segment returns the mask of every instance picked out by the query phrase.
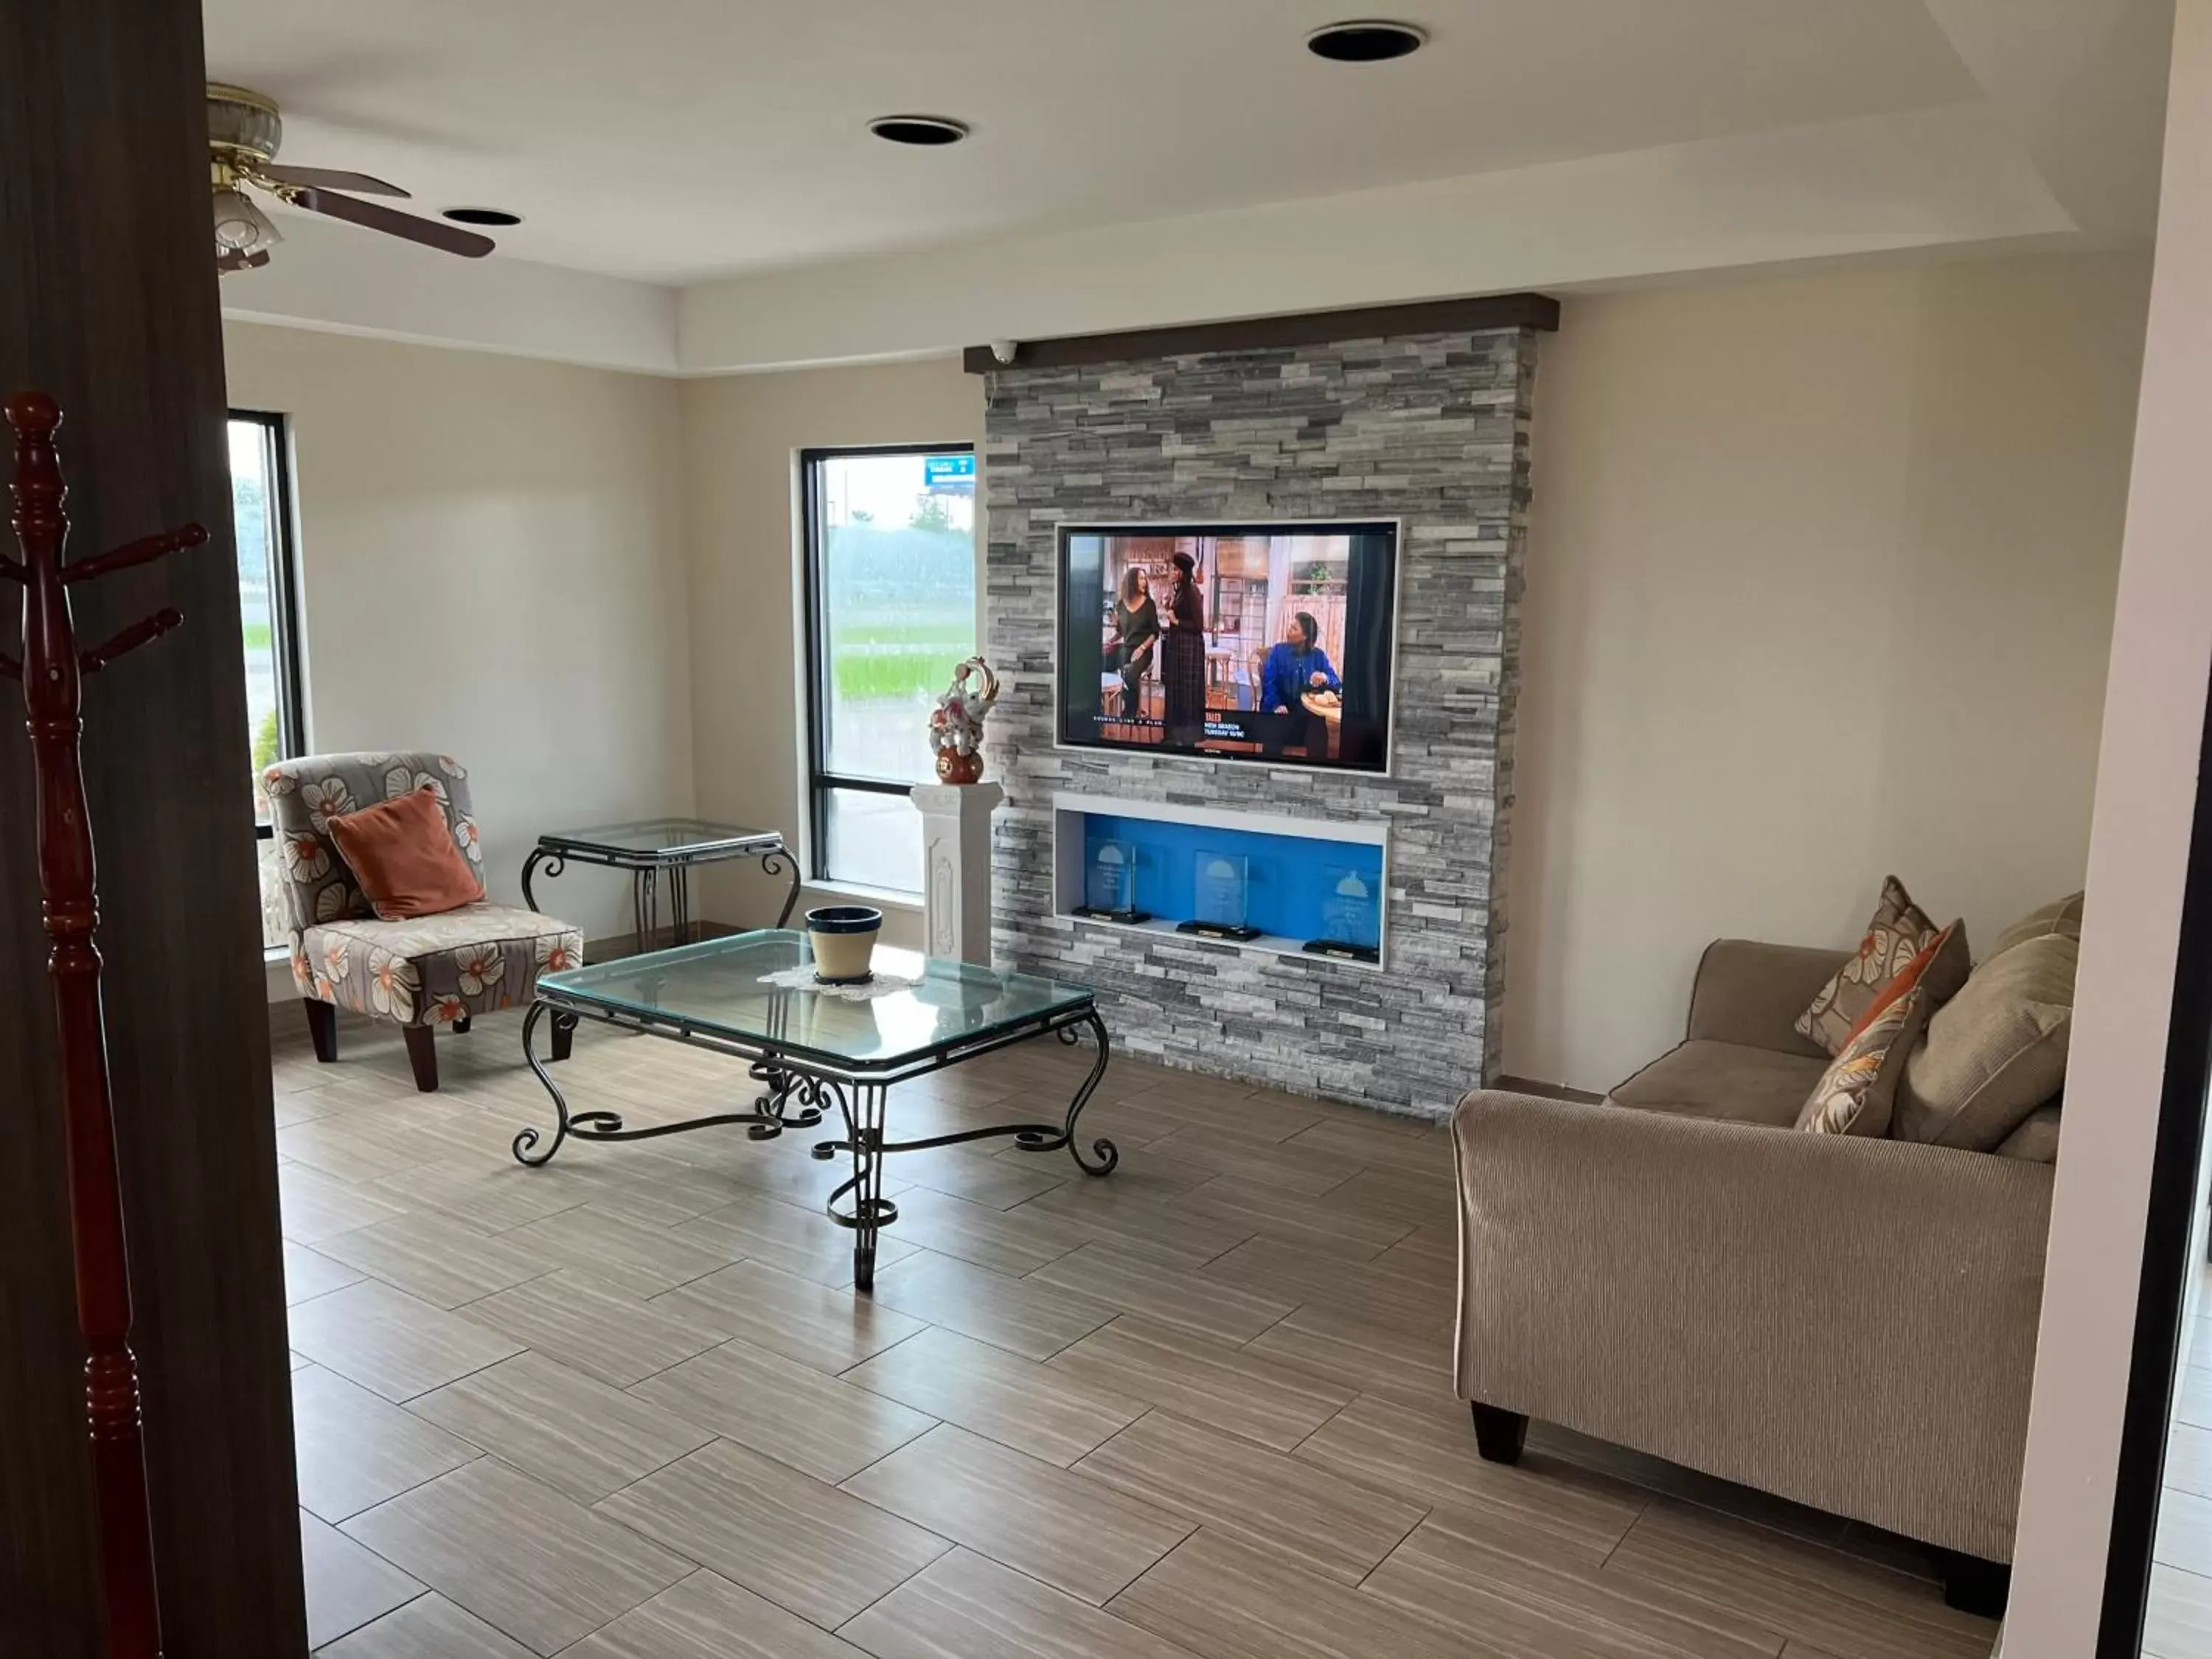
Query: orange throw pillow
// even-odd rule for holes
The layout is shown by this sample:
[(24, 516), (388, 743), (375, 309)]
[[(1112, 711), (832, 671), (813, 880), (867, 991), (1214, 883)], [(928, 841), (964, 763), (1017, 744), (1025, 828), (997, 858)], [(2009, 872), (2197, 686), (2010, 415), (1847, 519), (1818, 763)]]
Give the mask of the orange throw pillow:
[(327, 817), (326, 827), (378, 916), (388, 921), (444, 913), (483, 898), (483, 884), (461, 853), (435, 793), (426, 787), (358, 811)]

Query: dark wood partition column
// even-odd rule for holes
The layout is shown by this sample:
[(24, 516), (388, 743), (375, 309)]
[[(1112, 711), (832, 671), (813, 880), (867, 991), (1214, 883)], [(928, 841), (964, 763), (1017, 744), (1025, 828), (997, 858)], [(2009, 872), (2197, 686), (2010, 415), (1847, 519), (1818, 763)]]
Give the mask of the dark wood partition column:
[[(198, 0), (10, 0), (0, 14), (0, 396), (35, 387), (60, 401), (74, 551), (82, 555), (191, 520), (216, 532), (208, 546), (74, 591), (82, 635), (93, 640), (166, 605), (184, 611), (182, 629), (87, 683), (84, 769), (98, 848), (111, 1070), (137, 1310), (155, 1550), (167, 1659), (298, 1659), (305, 1649), (239, 615), (228, 502), (222, 350), (209, 206)], [(52, 1016), (39, 906), (28, 749), (12, 693), (0, 708), (0, 1655), (90, 1659), (101, 1652)], [(0, 591), (0, 648), (15, 649), (17, 590)]]

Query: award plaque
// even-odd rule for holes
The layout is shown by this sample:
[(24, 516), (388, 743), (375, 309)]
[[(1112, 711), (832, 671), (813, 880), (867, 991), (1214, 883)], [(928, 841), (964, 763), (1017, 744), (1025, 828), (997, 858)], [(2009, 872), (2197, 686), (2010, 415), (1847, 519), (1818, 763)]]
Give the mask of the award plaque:
[(1249, 860), (1243, 854), (1200, 849), (1196, 855), (1194, 874), (1194, 917), (1177, 926), (1179, 931), (1214, 938), (1243, 941), (1260, 937), (1260, 931), (1247, 925), (1249, 879)]
[(1096, 843), (1090, 851), (1085, 871), (1085, 902), (1076, 913), (1094, 919), (1133, 923), (1149, 919), (1135, 904), (1136, 847), (1130, 842), (1110, 840)]
[(1350, 960), (1379, 963), (1381, 915), (1377, 878), (1354, 869), (1340, 868), (1330, 871), (1329, 888), (1322, 908), (1322, 937), (1308, 942), (1303, 948), (1307, 952)]

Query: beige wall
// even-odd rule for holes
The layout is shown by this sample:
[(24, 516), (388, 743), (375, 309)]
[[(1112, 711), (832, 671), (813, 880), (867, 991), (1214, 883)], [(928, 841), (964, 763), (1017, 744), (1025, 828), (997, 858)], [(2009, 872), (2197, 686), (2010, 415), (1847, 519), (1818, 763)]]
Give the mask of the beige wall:
[[(680, 477), (679, 391), (675, 381), (508, 357), (232, 322), (224, 330), (232, 404), (288, 414), (295, 447), (311, 741), (322, 750), (419, 748), (453, 752), (470, 767), (491, 897), (520, 902), (520, 866), (541, 830), (691, 808), (691, 714)], [(575, 869), (540, 888), (541, 902), (597, 939), (630, 930), (628, 885), (613, 873)]]
[(2021, 911), (2082, 883), (2148, 283), (2145, 255), (2021, 258), (1570, 299), (1539, 368), (1522, 711), (1510, 880), (1505, 1065), (1515, 1074), (1603, 1090), (1679, 1038), (1694, 963), (1707, 940), (1723, 935), (1849, 946), (1890, 871), (1942, 918), (1964, 915), (1971, 939), (1988, 939)]
[[(797, 452), (806, 447), (941, 441), (982, 444), (982, 382), (948, 359), (690, 380), (682, 385), (693, 690), (693, 769), (700, 811), (710, 817), (780, 828), (799, 847), (805, 828), (800, 793), (804, 712), (799, 696), (800, 605), (794, 511)], [(773, 921), (776, 891), (753, 871), (714, 871), (705, 890), (707, 915), (756, 927)], [(889, 934), (896, 943), (920, 944), (918, 911), (890, 905)]]

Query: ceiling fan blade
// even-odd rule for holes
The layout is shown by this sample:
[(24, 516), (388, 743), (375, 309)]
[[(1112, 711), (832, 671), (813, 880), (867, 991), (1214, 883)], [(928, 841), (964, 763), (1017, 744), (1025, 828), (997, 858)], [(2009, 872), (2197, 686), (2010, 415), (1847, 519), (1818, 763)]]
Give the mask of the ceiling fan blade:
[(416, 217), (386, 207), (325, 190), (305, 188), (288, 191), (288, 197), (300, 207), (461, 256), (477, 258), (493, 251), (495, 245), (490, 238), (454, 226)]
[(303, 188), (332, 189), (368, 195), (408, 198), (410, 192), (369, 175), (347, 171), (267, 163), (257, 169), (260, 175), (277, 184)]

